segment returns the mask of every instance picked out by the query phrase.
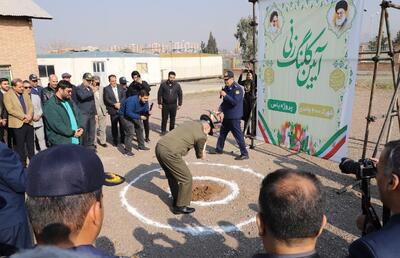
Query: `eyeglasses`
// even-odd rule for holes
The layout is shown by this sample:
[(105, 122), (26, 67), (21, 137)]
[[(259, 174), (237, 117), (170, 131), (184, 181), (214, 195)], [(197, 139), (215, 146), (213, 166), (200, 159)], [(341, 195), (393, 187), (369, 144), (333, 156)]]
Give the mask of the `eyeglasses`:
[(32, 87), (23, 87), (26, 89), (32, 89)]

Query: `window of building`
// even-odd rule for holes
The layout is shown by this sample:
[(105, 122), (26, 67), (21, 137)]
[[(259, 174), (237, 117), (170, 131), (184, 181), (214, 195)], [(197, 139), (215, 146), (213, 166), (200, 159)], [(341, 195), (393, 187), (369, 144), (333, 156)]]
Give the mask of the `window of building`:
[(39, 77), (43, 78), (48, 77), (53, 74), (55, 74), (55, 70), (54, 65), (39, 65)]
[(93, 72), (96, 73), (100, 73), (105, 72), (105, 66), (104, 62), (93, 62)]
[(148, 64), (146, 63), (138, 63), (136, 64), (137, 70), (138, 72), (142, 74), (144, 73), (148, 73)]
[(11, 75), (11, 67), (9, 66), (1, 66), (0, 64), (0, 78), (7, 78), (10, 82), (12, 78)]

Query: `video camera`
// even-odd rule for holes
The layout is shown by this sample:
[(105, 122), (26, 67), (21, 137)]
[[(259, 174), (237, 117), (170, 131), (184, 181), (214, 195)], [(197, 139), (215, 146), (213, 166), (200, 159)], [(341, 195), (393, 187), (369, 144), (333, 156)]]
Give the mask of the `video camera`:
[(347, 174), (352, 174), (356, 175), (357, 180), (360, 180), (364, 178), (375, 178), (377, 173), (377, 170), (374, 161), (370, 159), (361, 159), (357, 162), (351, 159), (344, 157), (346, 158), (342, 158), (341, 162), (339, 165), (339, 167), (342, 173)]
[[(370, 184), (371, 179), (375, 178), (377, 174), (377, 170), (374, 161), (370, 159), (360, 159), (358, 162), (348, 158), (342, 158), (341, 162), (339, 165), (341, 172), (347, 174), (353, 174), (357, 177), (357, 182), (351, 186), (351, 188), (356, 185), (360, 185), (360, 189), (362, 193), (361, 204), (362, 212), (364, 216), (365, 214), (365, 219), (362, 231), (362, 235), (365, 235), (369, 233), (380, 229), (382, 226), (378, 217), (371, 203), (371, 199)], [(349, 187), (345, 187), (338, 191), (338, 194), (348, 191)]]

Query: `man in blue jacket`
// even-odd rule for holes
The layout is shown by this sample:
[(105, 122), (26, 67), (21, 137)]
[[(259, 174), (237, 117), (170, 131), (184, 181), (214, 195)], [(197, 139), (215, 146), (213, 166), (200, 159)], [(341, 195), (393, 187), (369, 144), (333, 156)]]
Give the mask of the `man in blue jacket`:
[(149, 107), (148, 103), (149, 95), (146, 90), (141, 90), (138, 95), (132, 96), (126, 99), (118, 113), (123, 117), (123, 125), (125, 132), (125, 156), (133, 156), (132, 150), (132, 146), (133, 132), (135, 131), (138, 143), (138, 150), (150, 150), (144, 145), (143, 125), (142, 120), (146, 120), (147, 118), (146, 114), (150, 113), (149, 112)]
[(231, 71), (227, 71), (224, 75), (225, 86), (220, 92), (220, 98), (223, 98), (223, 102), (220, 106), (220, 110), (224, 116), (220, 133), (217, 144), (216, 149), (210, 152), (210, 154), (222, 154), (226, 138), (229, 132), (232, 132), (233, 135), (240, 148), (241, 155), (235, 158), (235, 160), (244, 160), (249, 158), (245, 143), (243, 134), (241, 130), (240, 124), (243, 113), (243, 97), (244, 95), (242, 87), (234, 81), (234, 73)]
[(17, 250), (31, 248), (33, 244), (28, 222), (25, 206), (25, 184), (27, 175), (18, 156), (4, 144), (0, 142), (0, 256), (5, 255), (10, 255)]
[(392, 216), (383, 228), (375, 232), (368, 234), (352, 243), (349, 248), (349, 258), (380, 258), (399, 257), (400, 253), (400, 247), (399, 243), (400, 239), (400, 141), (393, 141), (386, 144), (380, 156), (377, 166), (377, 173), (376, 178), (380, 196), (380, 198), (384, 206), (388, 207), (391, 211)]

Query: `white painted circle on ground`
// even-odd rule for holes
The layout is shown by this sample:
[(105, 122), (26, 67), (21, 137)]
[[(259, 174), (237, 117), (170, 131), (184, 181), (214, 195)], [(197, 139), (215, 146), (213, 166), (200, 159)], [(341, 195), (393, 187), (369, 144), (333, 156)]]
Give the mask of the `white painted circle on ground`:
[[(124, 187), (120, 194), (122, 204), (127, 210), (130, 213), (144, 223), (156, 227), (166, 229), (173, 230), (184, 233), (194, 235), (203, 235), (219, 233), (225, 233), (239, 231), (243, 227), (247, 225), (255, 222), (255, 217), (249, 219), (241, 222), (235, 225), (222, 226), (190, 226), (182, 227), (165, 224), (155, 221), (145, 216), (137, 210), (138, 209), (129, 204), (126, 195), (131, 186), (140, 180), (140, 179), (149, 174), (159, 172), (163, 169), (158, 168), (146, 172), (141, 174), (132, 180), (128, 185)], [(265, 177), (251, 169), (238, 166), (229, 165), (216, 163), (194, 162), (188, 164), (197, 165), (204, 165), (228, 168), (245, 173), (247, 173), (262, 179)], [(213, 178), (214, 179), (222, 180), (223, 179)], [(231, 193), (228, 197), (233, 194)], [(224, 180), (222, 181), (229, 182)]]

